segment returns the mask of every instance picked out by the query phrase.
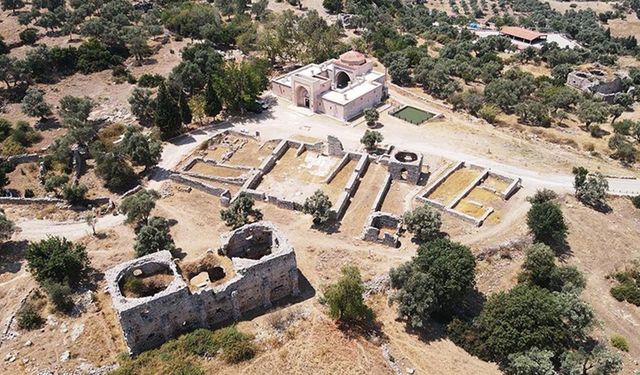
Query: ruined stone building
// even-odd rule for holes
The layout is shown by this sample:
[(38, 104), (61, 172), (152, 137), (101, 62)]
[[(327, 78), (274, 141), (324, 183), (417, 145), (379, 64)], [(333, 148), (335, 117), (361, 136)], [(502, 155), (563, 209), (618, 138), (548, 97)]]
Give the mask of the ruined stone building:
[(614, 100), (616, 94), (620, 92), (624, 89), (624, 84), (622, 78), (619, 74), (607, 72), (606, 70), (595, 67), (572, 71), (572, 72), (568, 74), (566, 83), (567, 85), (578, 89), (584, 92), (592, 93), (596, 97), (610, 103)]
[(386, 94), (386, 74), (373, 71), (373, 63), (364, 54), (354, 51), (350, 51), (343, 54), (337, 59), (332, 59), (320, 64), (311, 64), (275, 78), (271, 82), (271, 89), (274, 94), (291, 102), (300, 107), (305, 107), (316, 113), (322, 113), (343, 121), (349, 120), (359, 115), (367, 108), (372, 107), (380, 103)]
[[(162, 251), (123, 263), (106, 272), (107, 289), (111, 296), (129, 351), (134, 354), (156, 347), (180, 334), (199, 328), (211, 328), (240, 319), (245, 313), (269, 309), (274, 301), (299, 294), (297, 265), (294, 250), (278, 230), (269, 221), (246, 225), (220, 236), (222, 244), (217, 253), (207, 254), (209, 260), (191, 267), (187, 275), (173, 259), (170, 251)], [(132, 279), (139, 285), (146, 285), (142, 293), (131, 295)], [(224, 266), (230, 262), (232, 266)]]

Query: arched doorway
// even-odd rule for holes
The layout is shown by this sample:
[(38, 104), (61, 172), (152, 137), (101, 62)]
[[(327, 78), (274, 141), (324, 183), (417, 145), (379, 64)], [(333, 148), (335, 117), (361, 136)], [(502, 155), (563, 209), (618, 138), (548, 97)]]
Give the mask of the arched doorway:
[(340, 89), (347, 87), (349, 83), (351, 80), (349, 76), (346, 72), (342, 71), (341, 71), (339, 72), (338, 72), (335, 79), (337, 88)]
[(296, 90), (296, 105), (299, 106), (309, 108), (310, 106), (310, 101), (309, 94), (308, 90), (304, 87), (303, 86), (299, 86)]

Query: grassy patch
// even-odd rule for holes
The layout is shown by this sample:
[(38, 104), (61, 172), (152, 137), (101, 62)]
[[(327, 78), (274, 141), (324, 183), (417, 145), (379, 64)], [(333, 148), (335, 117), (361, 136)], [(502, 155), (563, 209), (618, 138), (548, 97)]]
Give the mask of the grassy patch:
[(166, 343), (159, 348), (145, 352), (133, 359), (126, 356), (121, 356), (119, 361), (121, 366), (111, 374), (115, 375), (136, 374), (168, 374), (197, 375), (206, 373), (199, 365), (200, 359), (218, 356), (227, 363), (237, 363), (250, 359), (255, 355), (256, 349), (251, 336), (241, 332), (234, 326), (230, 326), (214, 331), (203, 329), (199, 329), (179, 337)]
[(628, 352), (629, 350), (629, 346), (626, 340), (623, 336), (619, 335), (612, 335), (610, 339), (612, 346), (622, 351)]
[(411, 106), (406, 106), (398, 111), (392, 114), (392, 115), (410, 123), (417, 125), (419, 125), (435, 116), (434, 114)]

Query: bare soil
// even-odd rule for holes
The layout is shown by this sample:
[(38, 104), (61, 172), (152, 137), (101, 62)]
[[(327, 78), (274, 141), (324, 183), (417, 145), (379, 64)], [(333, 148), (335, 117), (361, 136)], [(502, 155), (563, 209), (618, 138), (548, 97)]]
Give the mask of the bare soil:
[(480, 173), (478, 170), (467, 168), (461, 168), (452, 174), (434, 191), (430, 194), (428, 198), (446, 205), (448, 204), (470, 184), (474, 179), (478, 177)]

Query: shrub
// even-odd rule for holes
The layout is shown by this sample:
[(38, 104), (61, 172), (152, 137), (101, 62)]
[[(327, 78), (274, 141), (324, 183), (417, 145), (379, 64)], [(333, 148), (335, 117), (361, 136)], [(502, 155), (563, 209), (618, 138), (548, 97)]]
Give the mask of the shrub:
[(23, 146), (27, 147), (41, 140), (42, 136), (32, 127), (28, 123), (24, 121), (18, 121), (15, 125), (11, 135), (12, 139)]
[(256, 351), (255, 345), (253, 344), (251, 336), (238, 331), (235, 326), (221, 328), (213, 333), (213, 340), (217, 342), (222, 349), (221, 358), (228, 363), (238, 363), (253, 358)]
[(26, 303), (18, 312), (16, 315), (18, 327), (19, 329), (33, 330), (39, 328), (44, 324), (44, 320), (37, 309), (30, 303)]
[(68, 204), (73, 205), (81, 204), (85, 199), (86, 193), (88, 192), (88, 188), (83, 184), (78, 184), (68, 183), (63, 189), (62, 195), (64, 199)]
[(634, 206), (635, 207), (639, 209), (640, 209), (640, 195), (634, 197), (632, 197), (631, 200)]
[(45, 290), (48, 296), (51, 303), (56, 311), (67, 313), (72, 309), (73, 305), (73, 301), (71, 297), (73, 293), (72, 289), (68, 285), (59, 283), (49, 283), (45, 285)]
[(623, 336), (619, 335), (612, 335), (610, 339), (612, 346), (622, 351), (628, 352), (629, 350), (629, 346), (627, 341)]
[(6, 240), (10, 239), (16, 229), (15, 225), (12, 221), (7, 218), (5, 213), (0, 207), (0, 245)]
[(149, 88), (158, 87), (165, 80), (164, 77), (158, 74), (142, 74), (138, 80), (138, 86), (145, 88)]
[(543, 203), (557, 199), (557, 194), (553, 191), (545, 188), (541, 190), (537, 190), (535, 194), (531, 197), (527, 198), (527, 201), (531, 203), (532, 204), (536, 204)]
[(365, 304), (363, 296), (364, 287), (359, 270), (356, 267), (348, 266), (341, 269), (341, 276), (336, 283), (330, 285), (325, 289), (323, 298), (329, 307), (329, 315), (334, 319), (347, 322), (352, 321), (370, 321), (373, 317), (373, 311)]
[(412, 211), (404, 214), (403, 218), (403, 222), (409, 232), (413, 234), (416, 241), (422, 243), (429, 241), (437, 237), (440, 233), (441, 223), (442, 225), (440, 214), (429, 206), (425, 204), (424, 206), (419, 207)]
[(28, 262), (29, 270), (40, 283), (53, 282), (60, 283), (77, 282), (81, 279), (89, 264), (89, 261), (85, 247), (67, 240), (66, 238), (56, 237), (48, 237), (47, 239), (36, 242), (30, 242), (27, 247), (25, 258)]
[(118, 59), (109, 52), (105, 45), (93, 38), (89, 38), (88, 40), (82, 43), (78, 49), (78, 57), (77, 64), (78, 70), (84, 74), (87, 74), (108, 69), (118, 63)]
[(38, 38), (37, 29), (33, 28), (27, 28), (25, 29), (19, 33), (19, 37), (21, 41), (25, 44), (30, 45), (34, 44), (37, 40)]

